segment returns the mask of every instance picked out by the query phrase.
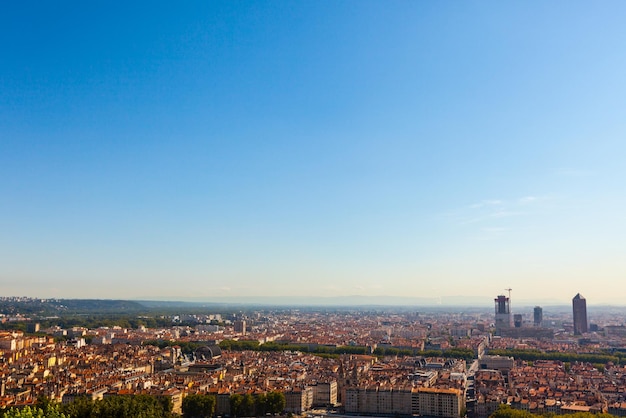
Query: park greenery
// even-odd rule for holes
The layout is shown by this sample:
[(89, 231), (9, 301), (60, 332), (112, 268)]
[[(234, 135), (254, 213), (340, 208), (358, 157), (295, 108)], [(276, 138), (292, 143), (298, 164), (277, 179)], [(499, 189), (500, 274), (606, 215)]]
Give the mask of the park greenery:
[(528, 361), (545, 360), (553, 360), (571, 363), (576, 362), (583, 362), (604, 365), (610, 362), (614, 364), (621, 364), (624, 357), (622, 353), (611, 354), (605, 353), (583, 353), (561, 352), (544, 352), (539, 350), (527, 349), (490, 349), (488, 354), (493, 355), (511, 356), (515, 358)]
[[(467, 360), (474, 358), (474, 353), (472, 349), (455, 348), (444, 350), (424, 350), (389, 347), (378, 347), (370, 352), (370, 348), (366, 346), (339, 346), (308, 344), (300, 344), (269, 342), (262, 344), (255, 340), (233, 340), (227, 339), (219, 343), (220, 349), (231, 351), (266, 351), (270, 352), (285, 351), (294, 351), (308, 353), (325, 357), (334, 358), (341, 354), (352, 354), (361, 355), (372, 354), (376, 356), (411, 356), (418, 355), (428, 357), (461, 358)], [(184, 354), (188, 354), (192, 353), (204, 344), (200, 342), (193, 342), (162, 340), (149, 340), (144, 342), (144, 345), (152, 345), (161, 348), (172, 346), (178, 346)]]
[(144, 395), (118, 396), (107, 397), (102, 400), (92, 400), (86, 397), (77, 399), (67, 404), (55, 404), (45, 398), (39, 399), (35, 406), (28, 406), (20, 409), (12, 408), (2, 411), (0, 417), (5, 418), (125, 418), (129, 417), (138, 418), (172, 418), (176, 416), (172, 411), (171, 401), (168, 397)]
[(273, 415), (281, 413), (285, 409), (286, 403), (285, 395), (281, 392), (275, 391), (271, 391), (271, 392), (260, 394), (256, 397), (255, 402), (255, 411), (257, 416), (262, 416), (267, 414), (271, 414)]
[[(282, 412), (286, 405), (286, 400), (283, 393), (276, 391), (272, 391), (254, 396), (250, 394), (232, 394), (229, 399), (232, 416), (237, 417), (264, 416), (268, 414), (274, 415)], [(182, 408), (184, 418), (206, 418), (211, 417), (215, 412), (216, 400), (215, 396), (202, 394), (192, 394), (184, 398)]]
[(58, 407), (49, 407), (45, 409), (38, 407), (27, 406), (21, 409), (15, 408), (11, 408), (7, 410), (2, 413), (0, 413), (3, 418), (71, 418), (61, 412), (60, 412)]
[(254, 397), (249, 393), (244, 395), (238, 394), (234, 394), (230, 396), (230, 409), (232, 417), (248, 417), (254, 415)]
[(194, 352), (199, 348), (206, 345), (206, 343), (183, 341), (161, 340), (147, 340), (143, 342), (143, 345), (148, 345), (155, 346), (162, 349), (168, 347), (173, 347), (175, 346), (180, 348), (183, 354), (190, 354)]
[[(116, 396), (106, 397), (101, 400), (95, 400), (85, 397), (78, 398), (71, 402), (64, 404), (57, 404), (44, 397), (40, 398), (35, 405), (22, 408), (11, 408), (0, 411), (0, 418), (150, 418), (173, 418), (179, 415), (172, 413), (172, 404), (170, 399), (164, 396), (142, 395)], [(272, 391), (254, 396), (250, 394), (232, 394), (229, 399), (232, 417), (248, 417), (280, 414), (285, 409), (286, 401), (284, 393), (276, 391)], [(183, 418), (207, 418), (215, 415), (216, 399), (214, 395), (200, 394), (190, 394), (183, 399), (182, 406)]]
[[(553, 413), (548, 413), (540, 415), (532, 413), (528, 411), (515, 409), (506, 404), (501, 404), (498, 408), (489, 418), (553, 418), (557, 415)], [(614, 418), (614, 416), (606, 413), (598, 414), (587, 412), (579, 412), (567, 415), (568, 418)]]
[(201, 394), (190, 394), (183, 399), (182, 405), (183, 417), (186, 418), (207, 418), (212, 417), (215, 411), (216, 403), (216, 399), (214, 396)]
[(246, 350), (259, 351), (296, 351), (314, 354), (323, 355), (355, 354), (359, 355), (372, 354), (378, 356), (410, 356), (417, 355), (431, 357), (462, 358), (468, 360), (474, 358), (474, 352), (470, 349), (453, 348), (448, 350), (419, 350), (415, 348), (379, 347), (370, 352), (369, 347), (363, 346), (338, 346), (307, 344), (297, 344), (270, 342), (262, 344), (254, 340), (225, 340), (220, 343), (221, 350), (242, 351)]

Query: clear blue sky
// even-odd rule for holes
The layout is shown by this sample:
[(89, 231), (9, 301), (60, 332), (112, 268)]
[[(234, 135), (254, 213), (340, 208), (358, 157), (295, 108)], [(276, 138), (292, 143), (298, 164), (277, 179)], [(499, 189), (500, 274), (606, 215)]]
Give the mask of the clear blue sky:
[(172, 299), (277, 296), (389, 295), (443, 298), (454, 295), (484, 296), (486, 305), (509, 285), (518, 301), (548, 298), (566, 301), (580, 291), (590, 303), (624, 302), (626, 291), (626, 31), (624, 2), (523, 1), (360, 1), (166, 2), (16, 2), (3, 5), (0, 24), (0, 294), (48, 297), (146, 298)]

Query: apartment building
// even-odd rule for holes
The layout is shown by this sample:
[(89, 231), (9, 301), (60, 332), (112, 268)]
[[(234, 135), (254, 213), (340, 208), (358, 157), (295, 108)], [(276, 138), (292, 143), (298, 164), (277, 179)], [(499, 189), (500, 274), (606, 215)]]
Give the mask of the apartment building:
[(357, 414), (388, 415), (421, 415), (446, 418), (455, 418), (460, 416), (465, 406), (462, 390), (451, 388), (412, 388), (408, 386), (404, 388), (378, 387), (353, 387), (346, 390), (345, 412)]
[(333, 380), (328, 382), (319, 382), (312, 386), (313, 392), (313, 406), (317, 406), (324, 407), (328, 406), (333, 407), (337, 405), (337, 396), (338, 392), (337, 387), (337, 380)]
[(344, 406), (346, 413), (384, 415), (412, 415), (412, 388), (408, 385), (406, 388), (378, 387), (352, 387), (346, 389), (346, 398)]
[(460, 417), (465, 407), (464, 397), (461, 390), (453, 388), (446, 389), (436, 388), (418, 388), (416, 391), (417, 398), (416, 409), (412, 412), (425, 416), (448, 418)]
[(299, 414), (305, 411), (310, 410), (313, 403), (313, 399), (314, 393), (313, 388), (308, 386), (301, 388), (294, 388), (290, 390), (284, 392), (286, 404), (285, 411)]

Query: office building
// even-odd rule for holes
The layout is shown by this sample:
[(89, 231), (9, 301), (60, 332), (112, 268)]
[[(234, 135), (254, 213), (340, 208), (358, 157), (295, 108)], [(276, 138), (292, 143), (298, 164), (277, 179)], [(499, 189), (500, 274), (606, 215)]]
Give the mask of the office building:
[(587, 314), (586, 305), (586, 299), (579, 293), (572, 299), (573, 309), (573, 313), (574, 335), (580, 335), (588, 332)]
[(536, 306), (535, 308), (534, 306), (533, 316), (534, 314), (533, 319), (534, 319), (533, 323), (535, 327), (540, 327), (542, 326), (543, 318), (542, 308), (540, 306)]
[(247, 330), (246, 325), (246, 321), (244, 320), (236, 320), (234, 323), (234, 331), (243, 335), (246, 335)]

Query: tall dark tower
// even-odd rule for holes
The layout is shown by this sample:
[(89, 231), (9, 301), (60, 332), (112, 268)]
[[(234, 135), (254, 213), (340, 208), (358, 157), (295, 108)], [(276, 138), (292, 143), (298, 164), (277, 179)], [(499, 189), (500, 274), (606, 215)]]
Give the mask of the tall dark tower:
[(533, 316), (534, 321), (534, 323), (533, 321), (535, 327), (541, 327), (542, 325), (543, 318), (542, 309), (540, 306), (536, 306), (533, 311), (534, 317)]
[(573, 313), (574, 335), (580, 335), (588, 332), (587, 317), (586, 303), (586, 299), (579, 293), (572, 299), (573, 307)]
[(494, 299), (495, 305), (495, 320), (496, 334), (500, 335), (501, 330), (511, 328), (510, 299), (504, 295), (500, 295)]

